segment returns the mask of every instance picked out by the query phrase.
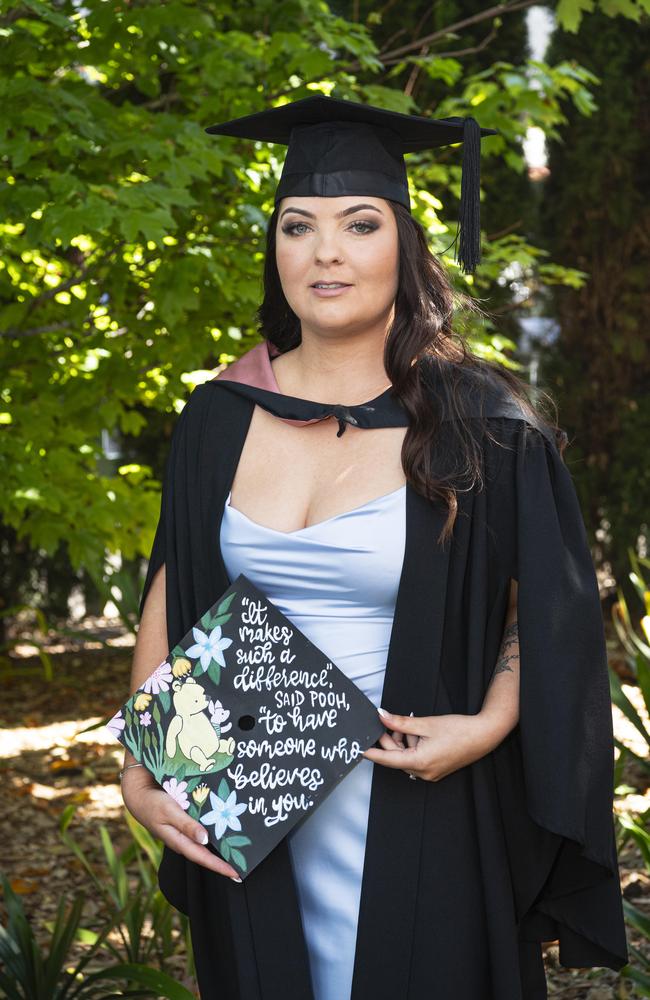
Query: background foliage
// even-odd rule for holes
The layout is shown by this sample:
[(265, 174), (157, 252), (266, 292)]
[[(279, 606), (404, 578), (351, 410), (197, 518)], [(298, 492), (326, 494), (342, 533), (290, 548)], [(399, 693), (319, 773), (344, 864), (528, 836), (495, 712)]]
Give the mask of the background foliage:
[[(260, 299), (264, 229), (284, 149), (205, 135), (205, 125), (319, 92), (425, 115), (475, 114), (482, 125), (500, 130), (482, 143), (484, 259), (474, 280), (462, 277), (452, 263), (462, 147), (408, 156), (414, 212), (427, 228), (433, 250), (442, 255), (459, 286), (479, 296), (492, 315), (479, 327), (466, 327), (475, 350), (515, 366), (521, 316), (558, 316), (562, 334), (543, 367), (541, 383), (558, 397), (561, 423), (577, 441), (572, 472), (584, 494), (592, 536), (604, 515), (616, 528), (602, 550), (615, 563), (642, 524), (644, 493), (635, 462), (650, 415), (638, 391), (649, 364), (643, 279), (648, 243), (647, 191), (642, 173), (647, 116), (648, 2), (568, 0), (550, 6), (559, 24), (548, 61), (532, 60), (526, 46), (526, 0), (482, 9), (468, 2), (326, 3), (321, 0), (137, 1), (4, 0), (0, 9), (0, 80), (2, 147), (0, 294), (1, 434), (0, 537), (4, 606), (25, 600), (64, 617), (71, 584), (82, 582), (89, 610), (100, 610), (107, 557), (118, 554), (133, 575), (149, 551), (158, 514), (159, 482), (173, 422), (192, 388), (257, 340), (253, 315)], [(553, 173), (542, 191), (527, 175), (522, 142), (530, 125), (542, 127), (550, 141)]]

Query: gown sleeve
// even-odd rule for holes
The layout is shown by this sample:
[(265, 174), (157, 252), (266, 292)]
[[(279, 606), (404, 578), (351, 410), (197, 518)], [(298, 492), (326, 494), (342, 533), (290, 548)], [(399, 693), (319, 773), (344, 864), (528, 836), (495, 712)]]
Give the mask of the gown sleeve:
[(153, 580), (157, 572), (166, 560), (166, 547), (168, 535), (168, 522), (172, 516), (173, 504), (173, 494), (177, 478), (177, 467), (179, 451), (184, 447), (188, 414), (189, 400), (176, 420), (165, 465), (162, 484), (160, 510), (158, 521), (150, 553), (147, 571), (139, 605), (139, 615), (141, 619), (146, 599)]
[[(526, 914), (529, 933), (541, 940), (560, 940), (560, 961), (564, 966), (621, 968), (628, 959), (617, 858), (613, 809), (614, 755), (612, 708), (603, 618), (596, 576), (581, 511), (572, 478), (552, 435), (523, 420), (511, 421), (509, 472), (498, 490), (500, 555), (518, 586), (518, 626), (520, 669), (519, 721), (507, 745), (517, 747), (517, 767), (506, 774), (522, 776), (525, 811), (538, 829), (527, 847), (520, 816), (514, 824), (511, 845), (514, 870), (527, 871), (521, 878), (536, 894)], [(515, 814), (516, 780), (503, 794), (509, 816)]]

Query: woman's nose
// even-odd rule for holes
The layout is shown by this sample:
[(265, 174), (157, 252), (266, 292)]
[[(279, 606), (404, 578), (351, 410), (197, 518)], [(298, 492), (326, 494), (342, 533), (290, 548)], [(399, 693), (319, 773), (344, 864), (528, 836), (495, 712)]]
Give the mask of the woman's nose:
[(341, 250), (337, 244), (335, 237), (322, 237), (316, 245), (315, 254), (315, 263), (336, 262), (340, 262), (342, 258)]
[(318, 253), (315, 258), (315, 264), (328, 266), (326, 265), (338, 264), (342, 263), (342, 258), (337, 254), (326, 254), (328, 255)]

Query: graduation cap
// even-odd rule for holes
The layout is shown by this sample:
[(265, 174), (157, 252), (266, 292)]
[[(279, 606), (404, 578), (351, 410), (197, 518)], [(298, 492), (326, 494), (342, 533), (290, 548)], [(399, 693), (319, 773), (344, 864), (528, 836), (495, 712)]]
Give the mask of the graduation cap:
[(207, 127), (205, 132), (287, 145), (288, 149), (275, 197), (275, 204), (289, 195), (331, 197), (346, 195), (369, 195), (396, 201), (411, 210), (404, 154), (463, 142), (461, 191), (456, 258), (465, 273), (472, 273), (480, 259), (480, 140), (482, 136), (496, 134), (499, 130), (481, 128), (473, 117), (426, 118), (320, 95), (307, 98)]
[(372, 701), (242, 572), (106, 724), (109, 731), (141, 763), (192, 818), (206, 827), (209, 844), (245, 878), (272, 850), (286, 834), (308, 816), (363, 757), (363, 753), (385, 732)]

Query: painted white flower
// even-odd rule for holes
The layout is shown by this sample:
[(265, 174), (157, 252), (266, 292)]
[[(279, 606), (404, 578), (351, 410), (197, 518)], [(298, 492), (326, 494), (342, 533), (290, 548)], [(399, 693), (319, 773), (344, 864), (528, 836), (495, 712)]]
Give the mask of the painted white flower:
[(105, 726), (114, 737), (118, 738), (124, 729), (125, 725), (125, 720), (122, 715), (122, 710), (120, 709), (109, 721)]
[(201, 816), (201, 822), (205, 825), (213, 825), (216, 838), (221, 839), (228, 827), (237, 831), (242, 829), (241, 823), (238, 816), (248, 808), (245, 803), (236, 804), (236, 791), (233, 789), (225, 801), (211, 791), (210, 796), (211, 811)]
[(151, 725), (152, 719), (151, 713), (148, 710), (140, 715), (139, 720), (140, 718), (140, 725), (147, 727)]
[(173, 677), (170, 664), (165, 660), (146, 680), (140, 688), (149, 693), (157, 694), (161, 691), (167, 691), (172, 683)]
[(226, 666), (222, 651), (231, 645), (233, 640), (222, 636), (221, 626), (218, 625), (208, 634), (195, 627), (193, 629), (195, 644), (186, 650), (186, 656), (199, 660), (204, 672), (208, 669), (210, 663), (213, 659), (222, 666)]
[(190, 804), (186, 791), (188, 783), (185, 780), (179, 783), (175, 777), (173, 777), (163, 782), (162, 786), (165, 791), (180, 805), (182, 809), (187, 810)]

